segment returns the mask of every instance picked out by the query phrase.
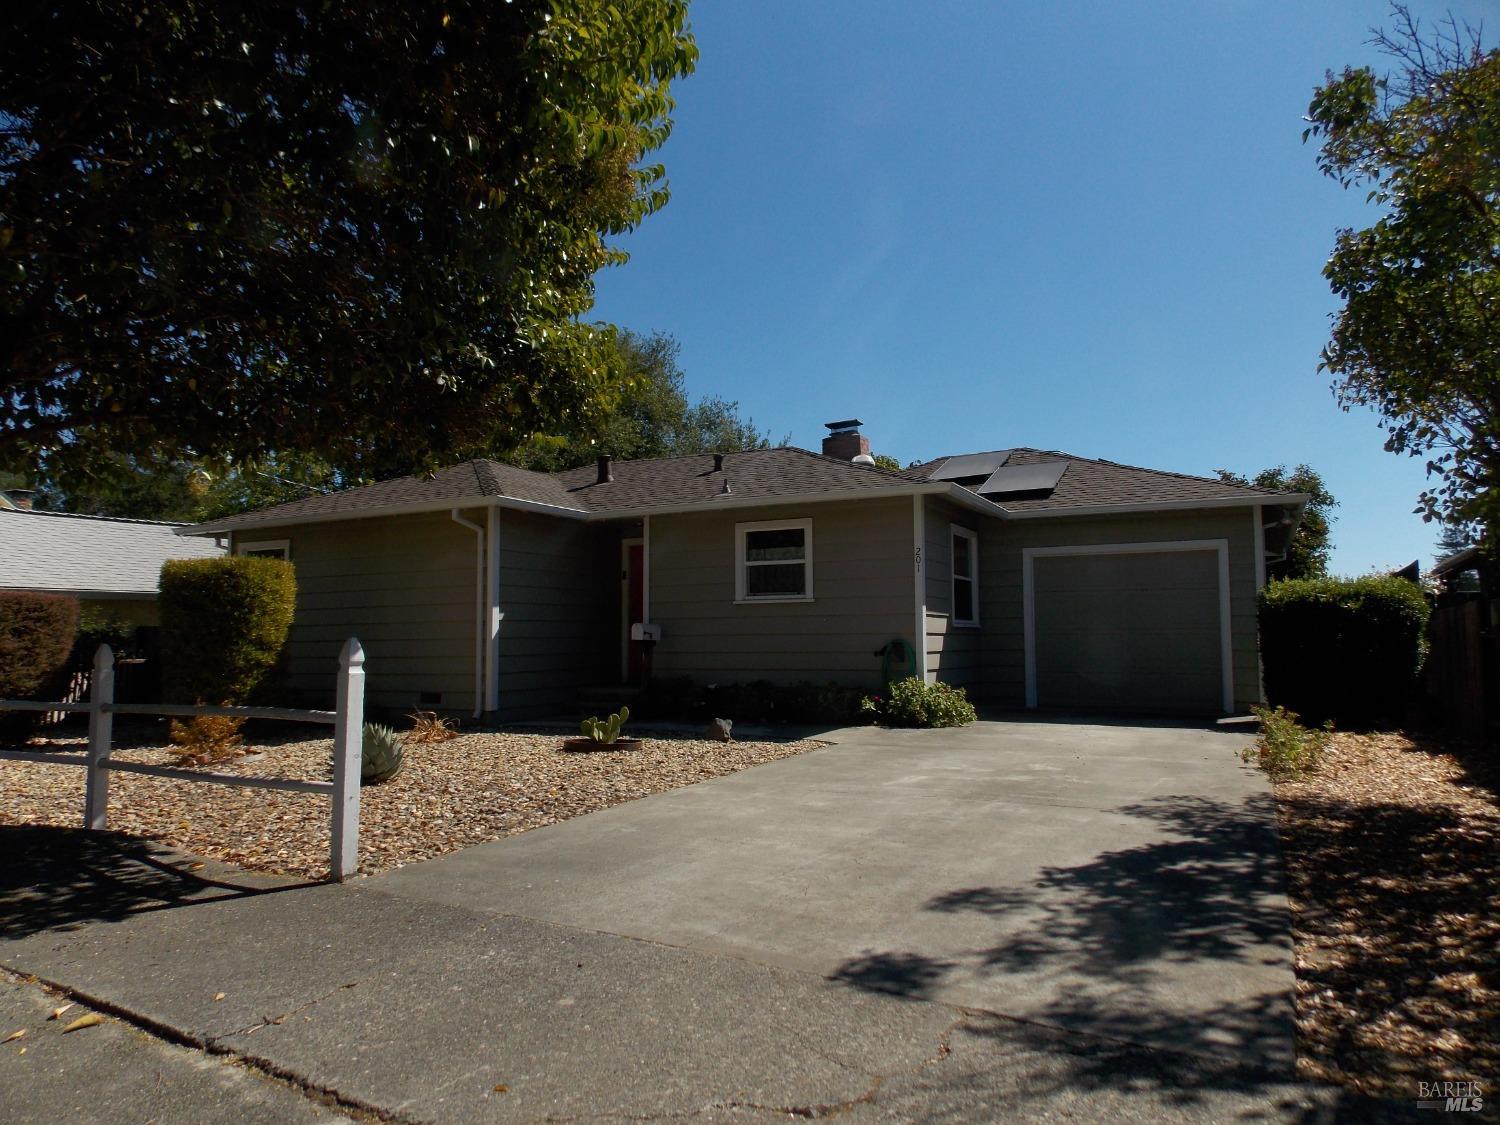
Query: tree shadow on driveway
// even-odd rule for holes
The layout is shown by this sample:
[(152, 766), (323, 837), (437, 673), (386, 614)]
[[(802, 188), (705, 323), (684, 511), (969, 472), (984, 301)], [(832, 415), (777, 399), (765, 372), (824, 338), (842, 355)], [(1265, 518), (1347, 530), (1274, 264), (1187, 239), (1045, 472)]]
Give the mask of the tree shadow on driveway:
[(88, 923), (119, 921), (136, 914), (226, 900), (308, 885), (255, 877), (218, 878), (204, 866), (201, 872), (192, 870), (192, 860), (159, 843), (116, 833), (31, 825), (0, 825), (0, 939), (14, 940), (49, 931), (76, 931)]
[(1030, 888), (962, 888), (933, 897), (925, 908), (944, 913), (976, 912), (1001, 922), (1021, 912), (1041, 913), (1041, 919), (1006, 932), (982, 954), (985, 966), (1001, 972), (1068, 961), (1071, 969), (1084, 975), (1126, 981), (1136, 978), (1136, 969), (1174, 962), (1262, 960), (1272, 964), (1284, 959), (1291, 942), (1287, 917), (1281, 906), (1283, 880), (1270, 796), (1253, 798), (1236, 807), (1203, 797), (1165, 797), (1116, 809), (1116, 813), (1157, 823), (1171, 838), (1100, 854), (1086, 864), (1069, 867), (1044, 866)]
[[(1155, 825), (1144, 841), (1101, 852), (1078, 864), (1040, 866), (1026, 885), (958, 887), (932, 896), (922, 907), (930, 912), (977, 915), (994, 923), (993, 940), (974, 948), (869, 951), (838, 966), (830, 978), (856, 988), (916, 999), (952, 999), (948, 986), (978, 979), (996, 999), (1002, 1018), (986, 1015), (967, 1020), (963, 1034), (1044, 1051), (1063, 1068), (1049, 1080), (1063, 1086), (1147, 1083), (1190, 1099), (1203, 1078), (1183, 1079), (1184, 1068), (1211, 1074), (1207, 1088), (1252, 1091), (1292, 1081), (1294, 1066), (1290, 929), (1270, 795), (1233, 803), (1197, 796), (1167, 796), (1117, 808), (1114, 813)], [(1094, 1047), (1069, 1046), (1056, 1029), (1083, 1034)]]
[(1114, 813), (1157, 823), (1162, 838), (1097, 855), (1074, 866), (1041, 866), (1028, 886), (956, 888), (931, 897), (923, 909), (946, 914), (973, 913), (996, 921), (995, 943), (983, 948), (927, 953), (908, 951), (870, 952), (839, 967), (833, 978), (861, 988), (925, 999), (960, 966), (975, 966), (989, 974), (1061, 968), (1084, 977), (1137, 985), (1170, 964), (1222, 961), (1229, 965), (1284, 963), (1290, 944), (1288, 919), (1283, 906), (1283, 881), (1269, 795), (1233, 805), (1201, 797), (1173, 796), (1121, 807)]

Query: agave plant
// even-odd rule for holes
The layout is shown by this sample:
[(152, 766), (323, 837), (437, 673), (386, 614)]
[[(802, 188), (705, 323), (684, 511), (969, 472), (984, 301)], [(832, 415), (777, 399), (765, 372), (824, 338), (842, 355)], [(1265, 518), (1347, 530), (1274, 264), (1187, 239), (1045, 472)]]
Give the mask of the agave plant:
[(388, 780), (397, 774), (402, 766), (404, 753), (402, 736), (391, 727), (366, 723), (362, 731), (361, 784), (376, 784)]
[(602, 744), (613, 744), (618, 740), (623, 726), (630, 716), (629, 707), (623, 706), (619, 712), (612, 714), (606, 719), (591, 717), (583, 720), (580, 728), (583, 736)]

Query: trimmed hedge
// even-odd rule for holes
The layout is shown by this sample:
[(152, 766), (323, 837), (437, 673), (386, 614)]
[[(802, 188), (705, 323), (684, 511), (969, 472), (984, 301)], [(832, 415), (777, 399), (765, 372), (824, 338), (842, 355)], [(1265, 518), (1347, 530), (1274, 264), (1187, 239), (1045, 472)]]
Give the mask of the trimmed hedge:
[(283, 650), (293, 617), (296, 589), (293, 567), (286, 560), (240, 556), (170, 561), (163, 565), (160, 579), (161, 647), (164, 691), (168, 703), (246, 704), (256, 699)]
[(1425, 628), (1430, 608), (1421, 587), (1394, 576), (1353, 579), (1321, 578), (1274, 582), (1262, 592), (1259, 602), (1260, 643), (1268, 703), (1294, 711), (1317, 724), (1329, 720), (1345, 727), (1401, 720), (1415, 689), (1425, 653)]
[[(80, 613), (78, 600), (70, 596), (13, 591), (0, 592), (0, 698), (41, 699), (56, 696), (73, 649)], [(42, 720), (38, 712), (0, 711), (0, 738), (25, 740)]]
[(80, 616), (79, 602), (71, 596), (13, 591), (0, 592), (0, 698), (31, 698), (41, 691), (63, 667), (71, 654)]

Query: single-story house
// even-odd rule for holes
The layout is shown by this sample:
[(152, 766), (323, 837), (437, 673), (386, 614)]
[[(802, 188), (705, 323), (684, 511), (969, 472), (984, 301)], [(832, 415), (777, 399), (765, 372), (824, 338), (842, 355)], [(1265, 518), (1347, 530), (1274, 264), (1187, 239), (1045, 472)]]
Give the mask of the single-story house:
[(1268, 561), (1284, 552), (1307, 497), (1023, 447), (943, 458), (896, 472), (875, 466), (857, 420), (832, 424), (821, 454), (795, 448), (612, 462), (556, 473), (528, 471), (489, 459), (299, 500), (179, 530), (188, 535), (228, 536), (234, 553), (287, 557), (295, 566), (299, 598), (289, 646), (291, 686), (306, 699), (327, 699), (341, 641), (356, 634), (366, 647), (369, 698), (377, 707), (442, 709), (508, 718), (560, 709), (586, 688), (639, 681), (649, 657), (652, 674), (718, 682), (839, 682), (876, 689), (893, 640), (924, 678), (965, 686), (977, 700), (1001, 705), (1199, 713), (1240, 712), (1261, 699), (1255, 603)]
[(161, 565), (169, 559), (206, 557), (223, 554), (225, 548), (211, 539), (183, 537), (175, 534), (184, 524), (53, 513), (14, 507), (0, 509), (0, 589), (70, 594), (79, 598), (83, 608), (100, 610), (112, 620), (129, 626), (158, 625), (157, 589)]

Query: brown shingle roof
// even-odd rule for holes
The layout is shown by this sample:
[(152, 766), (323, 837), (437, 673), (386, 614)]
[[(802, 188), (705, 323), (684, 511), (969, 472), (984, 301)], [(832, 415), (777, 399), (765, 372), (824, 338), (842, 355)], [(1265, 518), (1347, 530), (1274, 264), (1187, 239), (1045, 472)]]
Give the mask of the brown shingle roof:
[[(873, 491), (909, 487), (912, 481), (902, 474), (871, 466), (864, 466), (790, 447), (723, 454), (723, 471), (714, 472), (714, 455), (706, 454), (672, 458), (614, 462), (613, 481), (597, 484), (597, 467), (593, 465), (557, 474), (574, 500), (595, 513), (627, 513), (644, 509), (712, 503), (720, 500), (775, 499), (832, 491)], [(726, 480), (732, 492), (722, 492)]]
[[(987, 496), (1004, 510), (1016, 512), (1053, 511), (1075, 508), (1225, 501), (1243, 502), (1251, 497), (1282, 497), (1286, 495), (1266, 488), (1228, 483), (1213, 479), (1083, 457), (1068, 453), (1016, 447), (1004, 463), (1009, 466), (1065, 461), (1068, 465), (1054, 489), (1045, 496)], [(913, 466), (903, 472), (912, 479), (924, 480), (946, 460), (946, 456)]]
[(1273, 490), (1223, 482), (1219, 480), (1078, 457), (1067, 453), (1017, 448), (1006, 463), (1010, 465), (1066, 460), (1068, 467), (1051, 493), (1043, 497), (1021, 498), (994, 497), (995, 501), (1008, 511), (1030, 511), (1122, 505), (1181, 502), (1242, 501), (1248, 497), (1284, 495)]
[[(467, 461), (426, 476), (406, 477), (303, 499), (198, 525), (193, 532), (202, 534), (331, 518), (343, 514), (353, 517), (408, 507), (476, 504), (495, 496), (576, 512), (604, 516), (721, 501), (789, 498), (832, 491), (872, 491), (911, 486), (909, 476), (787, 447), (725, 454), (723, 471), (714, 472), (712, 454), (613, 462), (613, 481), (599, 484), (595, 464), (551, 475), (488, 460)], [(731, 492), (722, 492), (727, 479)]]
[(398, 508), (452, 503), (456, 505), (475, 504), (495, 495), (578, 510), (555, 477), (491, 461), (473, 460), (450, 466), (429, 475), (403, 477), (314, 496), (202, 523), (192, 530), (196, 533), (212, 533), (261, 525), (283, 525), (305, 520), (322, 520), (342, 515), (356, 517)]
[[(791, 446), (724, 454), (722, 471), (714, 471), (712, 454), (613, 462), (613, 481), (598, 483), (595, 464), (554, 474), (531, 471), (490, 460), (470, 460), (426, 476), (406, 477), (312, 497), (201, 524), (192, 531), (202, 534), (347, 516), (351, 518), (405, 508), (476, 505), (496, 497), (552, 507), (567, 513), (605, 517), (734, 501), (790, 499), (831, 492), (880, 492), (928, 483), (928, 475), (945, 457), (897, 472), (823, 456)], [(1016, 513), (1183, 502), (1244, 501), (1249, 497), (1286, 495), (1265, 489), (1028, 448), (1015, 448), (1006, 463), (1011, 465), (1063, 460), (1069, 464), (1054, 490), (1046, 496), (993, 498), (1002, 509)]]

